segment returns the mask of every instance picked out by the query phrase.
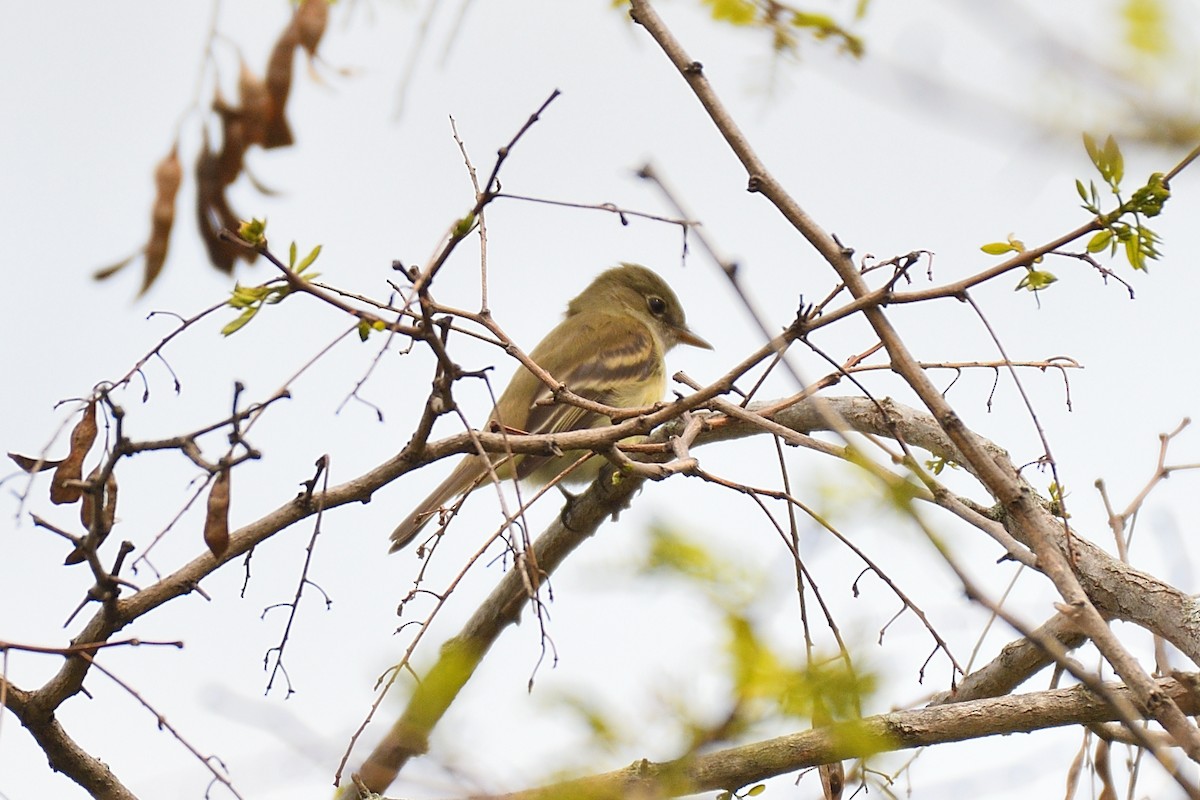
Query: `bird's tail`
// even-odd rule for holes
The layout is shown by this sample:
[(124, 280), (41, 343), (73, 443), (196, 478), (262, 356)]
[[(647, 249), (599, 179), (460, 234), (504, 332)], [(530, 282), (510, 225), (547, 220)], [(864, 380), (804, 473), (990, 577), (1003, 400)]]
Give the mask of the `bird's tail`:
[(408, 545), (438, 513), (440, 509), (457, 496), (473, 489), (478, 482), (478, 473), (486, 471), (481, 466), (477, 457), (470, 457), (463, 460), (441, 484), (399, 524), (391, 534), (391, 545), (389, 551), (393, 553)]

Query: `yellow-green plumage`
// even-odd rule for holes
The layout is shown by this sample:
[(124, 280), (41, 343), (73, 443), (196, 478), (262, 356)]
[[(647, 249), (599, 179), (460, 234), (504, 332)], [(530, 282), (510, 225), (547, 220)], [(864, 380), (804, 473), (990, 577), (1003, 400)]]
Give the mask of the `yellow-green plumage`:
[[(659, 275), (640, 265), (624, 264), (601, 273), (569, 306), (565, 317), (530, 354), (531, 359), (576, 394), (613, 407), (639, 407), (661, 400), (665, 389), (665, 353), (679, 342), (706, 348), (710, 346), (688, 329), (682, 308), (674, 292)], [(488, 420), (506, 428), (539, 435), (609, 425), (609, 418), (566, 404), (544, 403), (551, 395), (550, 389), (525, 368), (519, 367)], [(410, 542), (441, 507), (458, 495), (472, 490), (487, 476), (487, 462), (479, 455), (466, 456), (445, 481), (396, 528), (391, 537), (393, 552)], [(581, 456), (576, 452), (556, 457), (517, 456), (516, 477), (546, 483)], [(572, 480), (591, 480), (599, 470), (599, 457), (572, 474)], [(512, 477), (514, 471), (501, 453), (490, 456), (500, 478)]]

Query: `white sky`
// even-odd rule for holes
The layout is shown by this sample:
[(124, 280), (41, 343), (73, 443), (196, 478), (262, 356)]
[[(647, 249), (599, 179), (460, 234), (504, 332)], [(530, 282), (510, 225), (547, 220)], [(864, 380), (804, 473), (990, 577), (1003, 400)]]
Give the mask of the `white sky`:
[[(423, 7), (346, 1), (335, 7), (317, 83), (299, 61), (289, 109), (298, 147), (250, 156), (253, 175), (280, 193), (268, 198), (239, 183), (231, 197), (241, 215), (268, 216), (275, 247), (325, 245), (317, 267), (331, 284), (384, 298), (392, 259), (421, 264), (473, 197), (447, 121), (452, 114), (479, 170), (555, 87), (564, 92), (513, 153), (501, 181), (513, 193), (663, 212), (663, 202), (631, 173), (648, 159), (679, 191), (719, 245), (743, 264), (743, 278), (773, 324), (786, 325), (799, 302), (825, 296), (832, 274), (761, 198), (744, 192), (745, 176), (649, 37), (608, 4), (527, 0), (471, 4), (456, 35), (454, 4), (436, 14), (402, 119), (394, 116), (401, 74)], [(806, 42), (800, 62), (772, 65), (761, 38), (717, 28), (679, 0), (660, 9), (707, 73), (761, 154), (807, 210), (861, 255), (933, 250), (935, 282), (971, 275), (992, 261), (977, 248), (1012, 233), (1035, 244), (1082, 223), (1072, 180), (1092, 177), (1077, 130), (1128, 130), (1147, 118), (1153, 96), (1132, 111), (1085, 60), (1117, 51), (1106, 14), (1093, 3), (1005, 4), (874, 3), (862, 28), (869, 56), (858, 64)], [(225, 297), (232, 282), (205, 266), (185, 183), (168, 269), (149, 297), (133, 303), (137, 268), (99, 287), (88, 274), (138, 247), (148, 227), (152, 169), (180, 126), (187, 165), (199, 140), (193, 100), (211, 8), (206, 3), (6, 4), (0, 54), (0, 231), (10, 278), (0, 300), (7, 333), (0, 360), (8, 389), (0, 436), (4, 450), (38, 454), (67, 415), (54, 404), (122, 374), (172, 326), (152, 309), (189, 315)], [(695, 591), (629, 575), (654, 520), (669, 520), (762, 581), (756, 615), (787, 652), (800, 652), (790, 565), (749, 502), (682, 479), (647, 488), (617, 524), (610, 524), (555, 577), (551, 629), (560, 660), (525, 688), (540, 652), (534, 624), (505, 635), (434, 736), (432, 755), (412, 764), (392, 793), (428, 797), (522, 788), (548, 779), (557, 765), (615, 769), (637, 758), (668, 759), (679, 745), (665, 711), (681, 705), (702, 719), (721, 709), (721, 629)], [(405, 647), (393, 612), (417, 571), (412, 552), (384, 558), (390, 528), (448, 469), (437, 465), (328, 518), (311, 577), (334, 599), (330, 611), (308, 594), (285, 656), (296, 695), (264, 694), (263, 653), (278, 642), (284, 614), (261, 609), (291, 598), (310, 531), (302, 524), (258, 550), (245, 599), (236, 564), (204, 584), (212, 602), (189, 596), (143, 619), (126, 635), (186, 641), (186, 649), (114, 649), (105, 661), (203, 752), (222, 758), (244, 798), (325, 797), (338, 756), (372, 699), (372, 681)], [(1071, 413), (1057, 376), (1022, 375), (1059, 461), (1078, 529), (1109, 545), (1093, 480), (1105, 477), (1118, 506), (1133, 496), (1153, 469), (1158, 435), (1196, 412), (1194, 299), (1200, 282), (1188, 249), (1200, 205), (1195, 175), (1184, 173), (1160, 222), (1166, 256), (1147, 276), (1113, 265), (1137, 290), (1136, 302), (1074, 260), (1047, 262), (1061, 281), (1037, 303), (1009, 277), (976, 293), (1013, 359), (1071, 355), (1087, 367), (1071, 376)], [(491, 308), (516, 341), (532, 346), (591, 275), (620, 260), (657, 267), (679, 291), (693, 325), (717, 350), (673, 353), (669, 365), (705, 382), (759, 345), (722, 279), (696, 248), (682, 269), (677, 228), (638, 220), (624, 228), (610, 215), (504, 201), (488, 211)], [(363, 392), (386, 416), (353, 402), (334, 412), (376, 353), (356, 340), (339, 345), (252, 434), (266, 458), (235, 473), (233, 523), (244, 522), (290, 498), (318, 455), (331, 454), (333, 480), (344, 481), (400, 449), (433, 369), (426, 356), (388, 357)], [(252, 399), (266, 398), (348, 324), (306, 298), (292, 298), (226, 341), (216, 334), (233, 313), (220, 312), (165, 351), (184, 388), (177, 397), (160, 363), (146, 368), (151, 399), (125, 394), (131, 436), (147, 438), (202, 426), (226, 414), (234, 380), (243, 380)], [(829, 513), (920, 602), (965, 661), (983, 624), (918, 532), (865, 499), (863, 483), (824, 459), (790, 454), (802, 497)], [(63, 571), (61, 542), (29, 524), (29, 511), (77, 526), (75, 509), (48, 507), (41, 481), (23, 510), (8, 480), (0, 526), (0, 640), (60, 646), (62, 623), (90, 585), (84, 569)], [(90, 701), (77, 697), (61, 709), (62, 724), (142, 797), (203, 797), (207, 773), (117, 686), (93, 674)], [(946, 688), (949, 667), (936, 656), (921, 687), (915, 677), (933, 644), (908, 614), (876, 645), (877, 632), (899, 605), (877, 581), (854, 601), (849, 588), (861, 565), (813, 531), (804, 544), (859, 658), (889, 675), (870, 713)], [(1080, 734), (1070, 731), (955, 746), (923, 755), (908, 777), (919, 797), (1058, 795)], [(1192, 591), (1194, 478), (1184, 473), (1157, 489), (1139, 527), (1136, 564)], [(122, 467), (119, 537), (145, 543), (183, 504), (196, 471), (174, 456), (142, 455)], [(947, 301), (893, 312), (921, 360), (992, 360), (997, 354), (965, 306)], [(1008, 447), (1018, 464), (1040, 455), (1035, 433), (1007, 380), (987, 411), (991, 375), (965, 376), (949, 394), (969, 424)], [(83, 792), (49, 768), (11, 716), (0, 723), (0, 796), (75, 798)], [(225, 4), (216, 48), (228, 86), (233, 42), (259, 68), (288, 13), (282, 1)], [(699, 451), (705, 468), (736, 480), (774, 485), (773, 450), (766, 440)], [(558, 704), (564, 694), (588, 697), (617, 719), (627, 744), (600, 756), (584, 749), (586, 734)], [(929, 515), (980, 581), (998, 594), (1013, 573), (976, 534)], [(465, 510), (429, 586), (441, 586), (495, 509), (483, 492)], [(462, 308), (479, 304), (475, 240), (454, 255), (437, 297)], [(448, 637), (500, 574), (495, 565), (461, 587), (427, 642)], [(189, 514), (156, 554), (164, 573), (198, 552), (200, 516)], [(1168, 169), (1183, 152), (1127, 145), (1127, 180)], [(1024, 575), (1013, 603), (1035, 624), (1053, 613), (1045, 581)], [(12, 653), (8, 673), (27, 689), (58, 668), (56, 658)], [(871, 343), (857, 323), (816, 337), (839, 360)], [(512, 365), (487, 348), (463, 346), (457, 357), (506, 381)], [(486, 416), (486, 395), (463, 386), (458, 397), (478, 421)], [(882, 372), (869, 378), (874, 393), (912, 400)], [(814, 355), (797, 352), (795, 362), (808, 378), (828, 371)], [(1196, 462), (1195, 434), (1184, 435), (1171, 460)], [(236, 276), (250, 284), (271, 276), (263, 263)], [(982, 649), (985, 659), (1012, 636), (999, 629)], [(1171, 97), (1196, 107), (1186, 77)], [(374, 725), (353, 764), (385, 727)]]

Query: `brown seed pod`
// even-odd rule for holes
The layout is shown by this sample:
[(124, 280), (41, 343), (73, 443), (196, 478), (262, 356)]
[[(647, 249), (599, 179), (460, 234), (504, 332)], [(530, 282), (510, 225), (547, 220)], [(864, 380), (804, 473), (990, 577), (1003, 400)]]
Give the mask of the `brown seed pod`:
[(266, 86), (270, 104), (266, 118), (266, 127), (263, 144), (264, 149), (292, 145), (294, 140), (285, 116), (286, 105), (290, 91), (293, 74), (294, 51), (300, 42), (300, 34), (295, 19), (287, 26), (276, 43), (269, 58), (266, 76)]
[(266, 140), (267, 125), (272, 103), (265, 81), (253, 72), (243, 60), (240, 70), (238, 86), (240, 107), (244, 129), (244, 138), (248, 144), (263, 145)]
[(299, 43), (306, 51), (310, 59), (314, 57), (320, 41), (327, 27), (329, 6), (328, 0), (303, 0), (296, 12), (294, 22), (299, 32)]
[[(115, 513), (118, 489), (115, 475), (111, 471), (101, 492), (103, 496), (101, 514), (98, 520), (94, 515), (95, 503), (93, 492), (83, 492), (80, 512), (81, 523), (88, 532), (88, 536), (93, 548), (98, 548), (108, 536), (115, 522)], [(64, 564), (69, 565), (80, 563), (85, 559), (85, 550), (82, 545), (77, 547), (64, 559)], [(99, 476), (100, 468), (98, 465), (90, 474), (88, 478), (89, 483), (93, 483)]]
[(87, 405), (80, 420), (72, 430), (68, 456), (60, 463), (55, 472), (50, 486), (50, 501), (55, 504), (65, 504), (77, 502), (82, 495), (82, 489), (77, 483), (81, 480), (83, 462), (95, 441), (97, 433), (96, 412), (96, 402), (93, 398)]
[(182, 169), (176, 146), (157, 166), (155, 172), (156, 195), (152, 208), (152, 225), (150, 237), (143, 250), (144, 258), (143, 282), (138, 294), (143, 295), (155, 281), (161, 272), (168, 252), (168, 243), (176, 212), (176, 197), (182, 181)]
[(207, 512), (203, 531), (204, 541), (215, 558), (221, 558), (229, 546), (229, 531), (228, 516), (230, 504), (230, 469), (222, 468), (213, 483), (207, 502)]

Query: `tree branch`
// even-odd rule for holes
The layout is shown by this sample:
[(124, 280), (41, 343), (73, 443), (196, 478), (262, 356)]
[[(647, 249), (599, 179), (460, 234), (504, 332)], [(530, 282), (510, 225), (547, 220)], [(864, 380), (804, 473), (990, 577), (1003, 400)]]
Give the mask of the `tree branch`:
[[(655, 763), (643, 760), (616, 771), (514, 793), (488, 796), (490, 800), (547, 800), (551, 798), (584, 797), (594, 800), (611, 798), (675, 796), (721, 790), (733, 792), (749, 784), (810, 767), (879, 753), (1066, 726), (1105, 722), (1116, 718), (1111, 707), (1084, 686), (1065, 688), (878, 715), (855, 722), (844, 722), (678, 761)], [(1195, 713), (1200, 707), (1187, 687), (1171, 677), (1157, 680), (1156, 690), (1169, 697), (1188, 713)], [(1125, 701), (1135, 702), (1135, 695), (1125, 686), (1114, 684), (1105, 687)]]

